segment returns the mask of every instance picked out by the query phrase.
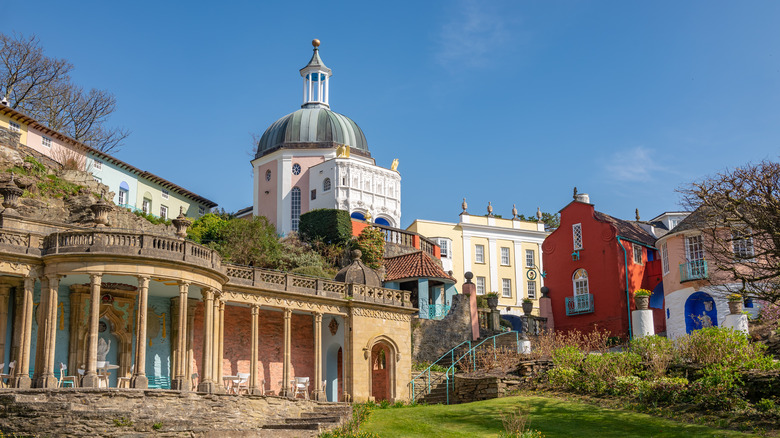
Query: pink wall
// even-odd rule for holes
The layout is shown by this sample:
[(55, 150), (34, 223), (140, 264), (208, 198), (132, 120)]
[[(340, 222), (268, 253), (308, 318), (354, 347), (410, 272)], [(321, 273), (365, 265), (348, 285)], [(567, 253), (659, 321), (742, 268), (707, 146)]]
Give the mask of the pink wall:
[[(36, 151), (57, 161), (62, 161), (72, 155), (78, 158), (79, 161), (85, 164), (86, 156), (83, 151), (78, 151), (74, 148), (66, 143), (49, 135), (45, 134), (32, 126), (28, 126), (27, 142), (27, 146)], [(44, 146), (42, 141), (44, 136), (51, 139), (51, 148)]]
[[(259, 337), (258, 362), (259, 382), (265, 380), (266, 390), (272, 390), (278, 394), (280, 389), (279, 383), (282, 379), (283, 353), (283, 313), (279, 311), (261, 310), (259, 316)], [(225, 311), (223, 373), (227, 375), (235, 375), (239, 372), (249, 373), (251, 353), (251, 308), (227, 305)], [(292, 345), (290, 377), (310, 377), (310, 381), (314, 382), (314, 358), (313, 315), (293, 314), (291, 322)], [(194, 327), (194, 350), (195, 368), (200, 369), (203, 351), (203, 305), (199, 304), (195, 314)], [(222, 376), (218, 376), (220, 385)]]
[[(258, 214), (267, 218), (271, 224), (276, 225), (277, 215), (276, 216), (278, 193), (277, 175), (278, 169), (278, 161), (274, 160), (259, 166), (258, 181), (254, 182), (258, 185), (258, 199), (254, 201), (258, 208)], [(266, 181), (266, 171), (271, 170), (271, 177), (270, 181)], [(268, 190), (268, 194), (264, 193)]]
[[(314, 157), (294, 157), (291, 161), (291, 166), (297, 163), (301, 166), (302, 170), (299, 175), (295, 175), (290, 172), (291, 178), (291, 188), (296, 186), (301, 189), (301, 214), (309, 211), (309, 205), (311, 193), (310, 192), (311, 189), (309, 181), (309, 168), (317, 164), (324, 162), (324, 157), (320, 156)], [(320, 190), (318, 190), (318, 197), (320, 194)], [(315, 189), (319, 189), (318, 187), (314, 187)]]

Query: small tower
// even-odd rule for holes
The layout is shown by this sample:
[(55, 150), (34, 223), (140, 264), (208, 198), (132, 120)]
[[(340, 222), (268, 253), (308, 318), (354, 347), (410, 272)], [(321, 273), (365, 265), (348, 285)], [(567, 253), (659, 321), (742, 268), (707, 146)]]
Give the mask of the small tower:
[(319, 39), (314, 39), (312, 42), (314, 52), (312, 58), (304, 68), (300, 69), (300, 73), (304, 80), (303, 85), (303, 101), (302, 108), (329, 108), (329, 77), (332, 76), (332, 70), (325, 66), (319, 55), (318, 50), (320, 43)]

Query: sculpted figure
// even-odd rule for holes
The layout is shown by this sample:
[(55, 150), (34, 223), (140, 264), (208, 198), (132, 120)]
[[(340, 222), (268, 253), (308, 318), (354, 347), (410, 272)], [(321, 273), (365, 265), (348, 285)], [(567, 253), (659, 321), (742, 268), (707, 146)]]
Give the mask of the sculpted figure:
[(106, 361), (106, 357), (110, 349), (111, 341), (106, 342), (106, 339), (100, 338), (98, 342), (97, 357), (97, 361)]

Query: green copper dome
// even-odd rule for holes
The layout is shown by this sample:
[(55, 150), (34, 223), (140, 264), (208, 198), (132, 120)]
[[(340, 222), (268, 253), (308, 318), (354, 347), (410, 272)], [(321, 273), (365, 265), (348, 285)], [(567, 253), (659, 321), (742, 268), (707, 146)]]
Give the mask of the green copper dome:
[(347, 117), (320, 106), (302, 108), (277, 120), (265, 131), (260, 140), (255, 158), (258, 158), (279, 148), (331, 148), (343, 144), (348, 145), (352, 149), (370, 155), (365, 137), (361, 129), (354, 121)]

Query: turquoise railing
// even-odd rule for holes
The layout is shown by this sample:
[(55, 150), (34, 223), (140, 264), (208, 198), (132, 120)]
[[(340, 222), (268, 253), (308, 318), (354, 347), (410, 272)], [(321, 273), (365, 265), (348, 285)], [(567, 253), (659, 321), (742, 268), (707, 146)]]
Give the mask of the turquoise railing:
[(594, 311), (594, 302), (592, 294), (579, 294), (572, 297), (565, 297), (566, 309), (566, 315), (568, 316), (595, 312)]
[(447, 305), (437, 304), (432, 304), (422, 303), (420, 309), (420, 317), (435, 320), (440, 320), (444, 318), (448, 313), (451, 306)]
[(435, 361), (428, 367), (419, 374), (411, 379), (409, 384), (411, 387), (411, 397), (414, 401), (416, 397), (415, 385), (415, 381), (419, 378), (425, 376), (426, 380), (426, 384), (427, 392), (430, 392), (431, 388), (431, 368), (440, 364), (445, 358), (449, 357), (451, 363), (454, 362), (454, 355), (456, 350), (465, 344), (468, 344), (469, 351), (471, 349), (471, 345), (472, 341), (464, 341), (443, 355)]
[(455, 367), (460, 361), (466, 357), (470, 357), (474, 371), (476, 371), (476, 363), (474, 359), (474, 351), (487, 342), (491, 340), (494, 353), (494, 356), (497, 356), (496, 349), (496, 339), (501, 336), (514, 335), (518, 354), (521, 354), (520, 333), (516, 331), (511, 331), (498, 334), (485, 339), (472, 347), (455, 361), (451, 365), (447, 370), (445, 374), (447, 397), (447, 404), (450, 404), (450, 390), (449, 377), (451, 372), (454, 379)]
[(706, 260), (696, 260), (694, 261), (687, 262), (679, 264), (680, 274), (680, 282), (700, 279), (704, 279), (708, 278), (708, 269)]

